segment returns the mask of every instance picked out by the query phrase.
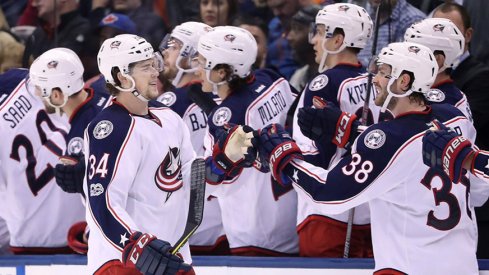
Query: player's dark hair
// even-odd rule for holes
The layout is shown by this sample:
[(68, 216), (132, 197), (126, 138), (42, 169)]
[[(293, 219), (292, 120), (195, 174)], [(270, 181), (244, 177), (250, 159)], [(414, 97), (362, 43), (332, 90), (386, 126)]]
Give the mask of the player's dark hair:
[(244, 15), (240, 15), (233, 20), (233, 26), (247, 25), (254, 26), (258, 27), (264, 33), (267, 38), (268, 36), (268, 27), (267, 23), (263, 20), (261, 18), (245, 14)]
[(227, 64), (217, 64), (214, 68), (213, 70), (223, 69), (224, 70), (226, 75), (225, 78), (231, 91), (233, 91), (246, 84), (253, 78), (253, 74), (251, 74), (246, 77), (242, 78), (237, 75), (233, 73), (233, 70), (231, 66)]
[(456, 11), (460, 14), (464, 27), (467, 31), (471, 26), (471, 21), (470, 16), (467, 11), (463, 6), (458, 4), (454, 2), (445, 2), (434, 9), (433, 14), (439, 11), (443, 13), (447, 13), (455, 10)]
[[(427, 103), (427, 101), (423, 93), (416, 92), (412, 92), (408, 97), (410, 101), (411, 102), (415, 102), (421, 105), (426, 105)], [(405, 90), (408, 90), (412, 88), (412, 85), (414, 81), (414, 75), (412, 72), (404, 70), (401, 74), (407, 74), (410, 78), (407, 89)]]
[[(110, 83), (106, 83), (106, 87), (109, 92), (109, 94), (115, 97), (116, 96), (120, 93), (120, 90), (115, 87), (116, 86), (117, 86), (121, 87), (122, 83), (120, 81), (117, 76), (120, 71), (121, 70), (117, 67), (112, 67), (111, 71), (111, 75), (116, 85), (114, 86), (114, 85)], [(136, 62), (129, 64), (129, 71), (131, 72), (133, 68), (137, 62)]]
[[(338, 34), (343, 36), (344, 38), (345, 36), (345, 34), (343, 29), (341, 28), (336, 28), (333, 32), (333, 36), (338, 35)], [(361, 50), (361, 48), (349, 47), (347, 45), (346, 50), (347, 50), (355, 54), (358, 54)]]

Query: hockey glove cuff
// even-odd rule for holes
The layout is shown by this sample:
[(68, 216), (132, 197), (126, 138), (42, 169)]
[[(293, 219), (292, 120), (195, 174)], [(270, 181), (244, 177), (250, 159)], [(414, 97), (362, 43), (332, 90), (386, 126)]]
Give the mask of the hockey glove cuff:
[(68, 232), (67, 239), (68, 246), (74, 251), (79, 254), (86, 255), (88, 251), (88, 244), (85, 237), (86, 235), (87, 222), (78, 222), (71, 226)]

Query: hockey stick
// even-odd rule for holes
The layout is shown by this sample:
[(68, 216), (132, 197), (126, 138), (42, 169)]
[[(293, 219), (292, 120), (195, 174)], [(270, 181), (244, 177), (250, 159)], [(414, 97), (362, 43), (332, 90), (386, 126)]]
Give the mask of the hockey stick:
[(198, 158), (193, 161), (191, 165), (190, 196), (189, 211), (185, 228), (183, 234), (173, 247), (172, 254), (176, 254), (179, 250), (188, 240), (193, 234), (200, 225), (202, 221), (203, 217), (205, 194), (206, 179), (205, 176), (205, 162), (203, 158)]
[[(391, 0), (382, 0), (376, 9), (375, 24), (375, 28), (373, 37), (372, 50), (372, 57), (368, 65), (367, 91), (362, 111), (361, 125), (366, 126), (369, 112), (369, 108), (370, 96), (372, 89), (372, 84), (373, 74), (370, 70), (371, 63), (376, 61), (375, 59), (377, 48), (378, 35), (380, 18), (379, 14), (380, 14), (381, 7), (385, 2), (389, 2)], [(347, 229), (345, 241), (344, 253), (343, 257), (348, 258), (350, 249), (352, 229), (354, 216), (355, 212), (355, 208), (351, 208), (349, 212), (347, 224)], [(390, 6), (390, 2), (388, 5)]]

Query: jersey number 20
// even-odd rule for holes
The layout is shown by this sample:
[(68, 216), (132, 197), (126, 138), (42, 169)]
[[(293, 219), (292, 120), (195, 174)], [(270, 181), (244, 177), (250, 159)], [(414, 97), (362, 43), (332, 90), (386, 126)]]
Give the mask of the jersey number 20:
[[(30, 140), (25, 135), (19, 134), (13, 140), (10, 158), (11, 158), (19, 162), (21, 161), (19, 152), (21, 147), (24, 148), (27, 161), (26, 176), (29, 187), (34, 196), (37, 196), (38, 192), (54, 177), (53, 168), (51, 164), (47, 164), (45, 169), (41, 172), (39, 176), (36, 176), (35, 169), (37, 161), (33, 146)], [(66, 133), (62, 130), (56, 127), (44, 110), (42, 110), (37, 113), (36, 124), (37, 131), (42, 145), (47, 147), (54, 155), (61, 156), (63, 152), (55, 143), (48, 139), (46, 134), (41, 126), (44, 121), (51, 131), (61, 133), (66, 139)]]

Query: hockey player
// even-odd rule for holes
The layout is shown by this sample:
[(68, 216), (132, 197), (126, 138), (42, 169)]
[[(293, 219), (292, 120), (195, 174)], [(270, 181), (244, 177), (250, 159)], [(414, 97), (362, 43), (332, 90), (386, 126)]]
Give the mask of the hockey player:
[[(97, 56), (99, 69), (105, 78), (111, 93), (115, 97), (113, 104), (101, 111), (85, 130), (85, 142), (87, 166), (86, 172), (87, 220), (90, 231), (88, 258), (88, 272), (96, 274), (136, 274), (138, 270), (144, 274), (176, 274), (180, 269), (187, 270), (187, 274), (194, 274), (193, 270), (179, 257), (171, 253), (172, 247), (183, 233), (188, 212), (189, 192), (190, 164), (195, 157), (187, 128), (179, 116), (168, 108), (148, 108), (148, 101), (157, 97), (159, 93), (156, 85), (162, 62), (146, 40), (136, 35), (122, 34), (104, 41)], [(186, 263), (191, 263), (188, 245), (184, 245), (180, 251)]]
[(468, 102), (465, 94), (456, 87), (450, 75), (451, 69), (455, 66), (463, 52), (465, 43), (464, 36), (454, 23), (447, 19), (441, 18), (428, 18), (414, 24), (407, 29), (405, 35), (405, 41), (418, 43), (428, 47), (432, 50), (439, 66), (439, 71), (431, 90), (426, 95), (427, 99), (431, 104), (444, 103), (450, 104), (458, 108), (472, 121), (472, 116)]
[[(201, 35), (211, 30), (211, 26), (198, 22), (187, 22), (175, 27), (172, 32), (165, 37), (160, 46), (164, 59), (164, 69), (162, 73), (165, 78), (171, 80), (175, 89), (163, 93), (157, 99), (181, 116), (189, 130), (194, 151), (200, 156), (204, 155), (204, 138), (207, 128), (207, 117), (206, 112), (210, 112), (216, 105), (211, 94), (201, 92), (201, 80), (195, 73), (199, 64), (196, 62), (198, 41)], [(205, 200), (204, 215), (201, 225), (189, 240), (192, 255), (199, 254), (229, 254), (229, 246), (223, 230), (220, 207), (215, 197), (210, 196)]]
[[(42, 100), (35, 95), (35, 88), (32, 82), (28, 80), (28, 70), (18, 69), (12, 69), (0, 76), (0, 112), (2, 119), (0, 123), (0, 130), (2, 137), (0, 149), (0, 189), (2, 200), (2, 216), (5, 220), (10, 234), (10, 241), (11, 251), (16, 254), (48, 254), (73, 253), (67, 245), (66, 237), (70, 226), (83, 219), (84, 210), (81, 201), (76, 195), (63, 192), (55, 183), (53, 169), (66, 147), (66, 133), (67, 127), (58, 116), (50, 115), (45, 111)], [(52, 65), (48, 70), (57, 70)]]
[[(207, 162), (213, 171), (222, 176), (213, 180), (208, 178), (208, 182), (215, 185), (212, 194), (216, 196), (221, 207), (223, 225), (233, 255), (264, 256), (276, 256), (296, 254), (298, 250), (295, 228), (295, 216), (297, 208), (296, 194), (291, 187), (283, 188), (272, 180), (269, 173), (260, 173), (264, 168), (257, 162), (252, 167), (230, 170), (226, 159), (215, 157), (229, 140), (223, 138), (222, 132), (226, 125), (245, 124), (259, 129), (270, 123), (285, 123), (287, 112), (296, 96), (288, 82), (270, 70), (250, 70), (257, 56), (257, 45), (253, 36), (242, 28), (228, 26), (215, 28), (201, 37), (198, 46), (200, 68), (197, 72), (202, 81), (202, 88), (204, 92), (217, 94), (222, 101), (208, 116), (209, 134), (206, 138), (205, 145), (208, 156), (213, 149), (213, 157), (208, 157)], [(240, 166), (247, 161), (239, 160)], [(230, 134), (235, 134), (233, 127)]]
[[(70, 126), (70, 130), (67, 137), (67, 143), (64, 161), (69, 161), (77, 165), (68, 165), (60, 164), (56, 165), (55, 171), (58, 185), (65, 191), (71, 193), (83, 193), (82, 184), (74, 181), (79, 181), (84, 177), (66, 178), (62, 176), (84, 174), (85, 169), (83, 143), (83, 132), (88, 124), (102, 109), (107, 103), (109, 94), (95, 94), (93, 89), (87, 89), (83, 88), (84, 84), (83, 77), (84, 68), (78, 56), (72, 50), (65, 48), (56, 48), (47, 51), (34, 61), (30, 68), (30, 78), (36, 87), (36, 91), (43, 99), (45, 103), (47, 111), (62, 113), (67, 115)], [(73, 169), (72, 173), (63, 170), (66, 169)]]
[[(318, 96), (347, 112), (356, 113), (360, 116), (367, 91), (367, 77), (364, 69), (358, 60), (357, 55), (371, 37), (373, 23), (365, 9), (353, 4), (329, 4), (317, 13), (315, 30), (311, 35), (311, 41), (316, 52), (316, 61), (319, 65), (319, 73), (306, 87), (302, 94), (294, 117), (293, 136), (303, 153), (306, 160), (324, 168), (329, 166), (335, 154), (341, 155), (345, 151), (338, 148), (331, 142), (323, 142), (321, 136), (306, 135), (301, 131), (305, 124), (311, 125), (315, 119), (311, 113), (298, 112), (303, 107), (309, 108), (313, 106), (313, 97)], [(345, 238), (347, 228), (348, 212), (337, 215), (326, 214), (299, 195), (298, 200), (298, 207), (297, 230), (299, 234), (300, 255), (312, 257), (342, 257), (344, 252)], [(369, 215), (367, 204), (356, 208), (353, 224), (352, 240), (350, 250), (350, 257), (372, 257), (372, 251)], [(379, 108), (371, 104), (372, 111)], [(372, 117), (368, 123), (374, 122)], [(319, 239), (315, 236), (324, 236)]]
[[(259, 139), (260, 151), (269, 157), (272, 174), (285, 184), (292, 181), (297, 191), (307, 197), (319, 207), (331, 213), (339, 213), (368, 201), (370, 207), (375, 264), (375, 274), (478, 274), (477, 260), (475, 256), (477, 233), (471, 209), (468, 205), (468, 187), (462, 182), (454, 184), (446, 175), (424, 165), (421, 154), (422, 138), (434, 118), (451, 127), (457, 127), (465, 135), (475, 137), (473, 125), (458, 109), (446, 104), (427, 105), (423, 93), (429, 91), (437, 75), (438, 65), (430, 49), (419, 44), (405, 42), (391, 44), (379, 53), (379, 69), (373, 81), (379, 92), (375, 100), (377, 105), (390, 109), (395, 119), (370, 126), (353, 142), (351, 153), (327, 170), (301, 160), (299, 147), (278, 127), (273, 125), (262, 130)], [(432, 265), (437, 261), (443, 261), (444, 265)]]
[[(46, 107), (46, 111), (55, 111), (67, 115), (70, 128), (67, 137), (66, 150), (60, 160), (65, 163), (58, 163), (54, 171), (57, 184), (67, 193), (83, 193), (83, 179), (85, 171), (85, 166), (83, 142), (83, 132), (88, 124), (102, 109), (108, 102), (109, 94), (97, 94), (92, 88), (85, 89), (83, 78), (84, 69), (80, 59), (72, 50), (65, 48), (55, 48), (44, 53), (33, 62), (29, 72), (30, 78), (36, 88), (36, 94), (42, 97)], [(84, 242), (85, 221), (72, 226), (68, 240), (68, 245), (77, 252), (83, 254), (87, 253), (86, 238)]]

